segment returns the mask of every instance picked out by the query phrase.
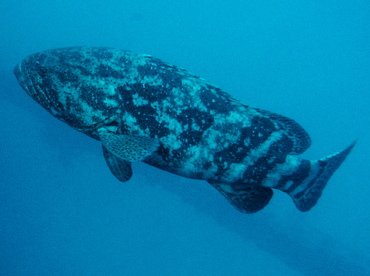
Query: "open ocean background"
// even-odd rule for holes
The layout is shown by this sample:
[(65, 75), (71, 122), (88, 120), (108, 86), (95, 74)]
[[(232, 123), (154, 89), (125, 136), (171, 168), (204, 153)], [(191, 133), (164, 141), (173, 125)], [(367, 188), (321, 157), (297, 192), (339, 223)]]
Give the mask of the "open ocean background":
[[(0, 8), (0, 275), (308, 275), (370, 275), (370, 1), (242, 0), (221, 1), (183, 0), (87, 1), (35, 0), (13, 1), (1, 0)], [(111, 175), (102, 155), (100, 144), (55, 119), (22, 91), (11, 71), (15, 64), (28, 55), (38, 51), (67, 46), (109, 46), (152, 55), (203, 77), (247, 104), (282, 114), (299, 122), (311, 136), (313, 145), (302, 157), (317, 159), (342, 149), (356, 139), (358, 143), (351, 154), (332, 178), (317, 206), (307, 213), (300, 213), (287, 195), (277, 191), (268, 207), (253, 215), (240, 214), (208, 183), (183, 178), (158, 170), (142, 163), (134, 163), (134, 177), (128, 183), (120, 183)]]

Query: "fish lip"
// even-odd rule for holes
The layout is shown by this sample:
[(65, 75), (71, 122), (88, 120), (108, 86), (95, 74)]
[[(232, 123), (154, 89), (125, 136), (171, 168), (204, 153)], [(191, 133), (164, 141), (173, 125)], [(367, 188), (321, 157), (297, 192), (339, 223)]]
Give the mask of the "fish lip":
[[(29, 88), (27, 84), (26, 86), (25, 80), (26, 78), (24, 76), (25, 72), (23, 71), (22, 73), (22, 63), (24, 62), (19, 62), (21, 63), (16, 64), (14, 68), (13, 67), (13, 72), (18, 82), (23, 89), (24, 90), (28, 93), (29, 93)], [(28, 78), (28, 74), (26, 71), (27, 76)]]
[[(33, 67), (28, 66), (30, 62), (26, 59), (17, 64), (13, 69), (13, 71), (19, 84), (28, 95), (45, 108), (49, 111), (50, 99), (48, 95), (40, 86), (37, 82), (36, 79), (40, 77), (31, 61), (31, 65)], [(37, 60), (35, 64), (38, 64)]]
[[(35, 85), (29, 73), (29, 71), (27, 67), (26, 68), (22, 68), (24, 64), (25, 61), (23, 61), (19, 63), (13, 68), (13, 72), (18, 82), (21, 86), (32, 98), (36, 98), (36, 97), (39, 93), (40, 92), (35, 89)], [(41, 94), (45, 95), (44, 93)]]

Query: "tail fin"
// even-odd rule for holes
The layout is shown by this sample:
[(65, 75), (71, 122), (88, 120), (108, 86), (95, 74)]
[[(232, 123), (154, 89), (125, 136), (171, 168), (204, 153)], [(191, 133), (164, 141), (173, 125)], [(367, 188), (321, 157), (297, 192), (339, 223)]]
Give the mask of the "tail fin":
[(322, 192), (331, 176), (338, 168), (346, 158), (351, 151), (355, 144), (355, 141), (345, 149), (332, 155), (313, 161), (298, 159), (291, 160), (295, 167), (294, 172), (288, 175), (282, 175), (276, 186), (272, 187), (283, 191), (289, 194), (292, 198), (296, 206), (299, 210), (304, 212), (309, 210), (316, 204), (322, 193)]

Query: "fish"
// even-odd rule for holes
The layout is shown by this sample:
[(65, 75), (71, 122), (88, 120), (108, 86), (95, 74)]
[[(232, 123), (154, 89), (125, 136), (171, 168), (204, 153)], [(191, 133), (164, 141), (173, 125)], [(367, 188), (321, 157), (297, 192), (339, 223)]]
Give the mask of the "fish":
[(52, 115), (76, 130), (101, 142), (103, 155), (112, 174), (121, 182), (129, 181), (132, 175), (132, 162), (143, 162), (160, 169), (183, 177), (206, 181), (217, 190), (239, 211), (250, 214), (261, 210), (269, 203), (275, 188), (289, 195), (298, 209), (303, 212), (310, 210), (316, 204), (333, 173), (337, 170), (354, 146), (355, 141), (342, 151), (316, 160), (307, 160), (299, 157), (311, 144), (310, 137), (304, 129), (293, 120), (278, 114), (244, 104), (208, 81), (181, 68), (167, 63), (149, 55), (107, 47), (68, 47), (48, 50), (30, 55), (14, 67), (14, 73), (22, 89)]

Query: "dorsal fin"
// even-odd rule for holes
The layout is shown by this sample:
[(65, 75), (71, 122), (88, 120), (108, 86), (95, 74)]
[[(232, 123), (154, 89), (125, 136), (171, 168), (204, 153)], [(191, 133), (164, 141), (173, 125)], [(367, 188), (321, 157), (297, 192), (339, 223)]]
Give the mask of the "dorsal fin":
[(279, 125), (280, 129), (289, 137), (294, 144), (292, 150), (288, 154), (294, 155), (303, 153), (311, 144), (311, 140), (308, 134), (298, 123), (293, 120), (278, 114), (263, 110), (258, 109), (259, 112), (267, 117), (272, 121)]

